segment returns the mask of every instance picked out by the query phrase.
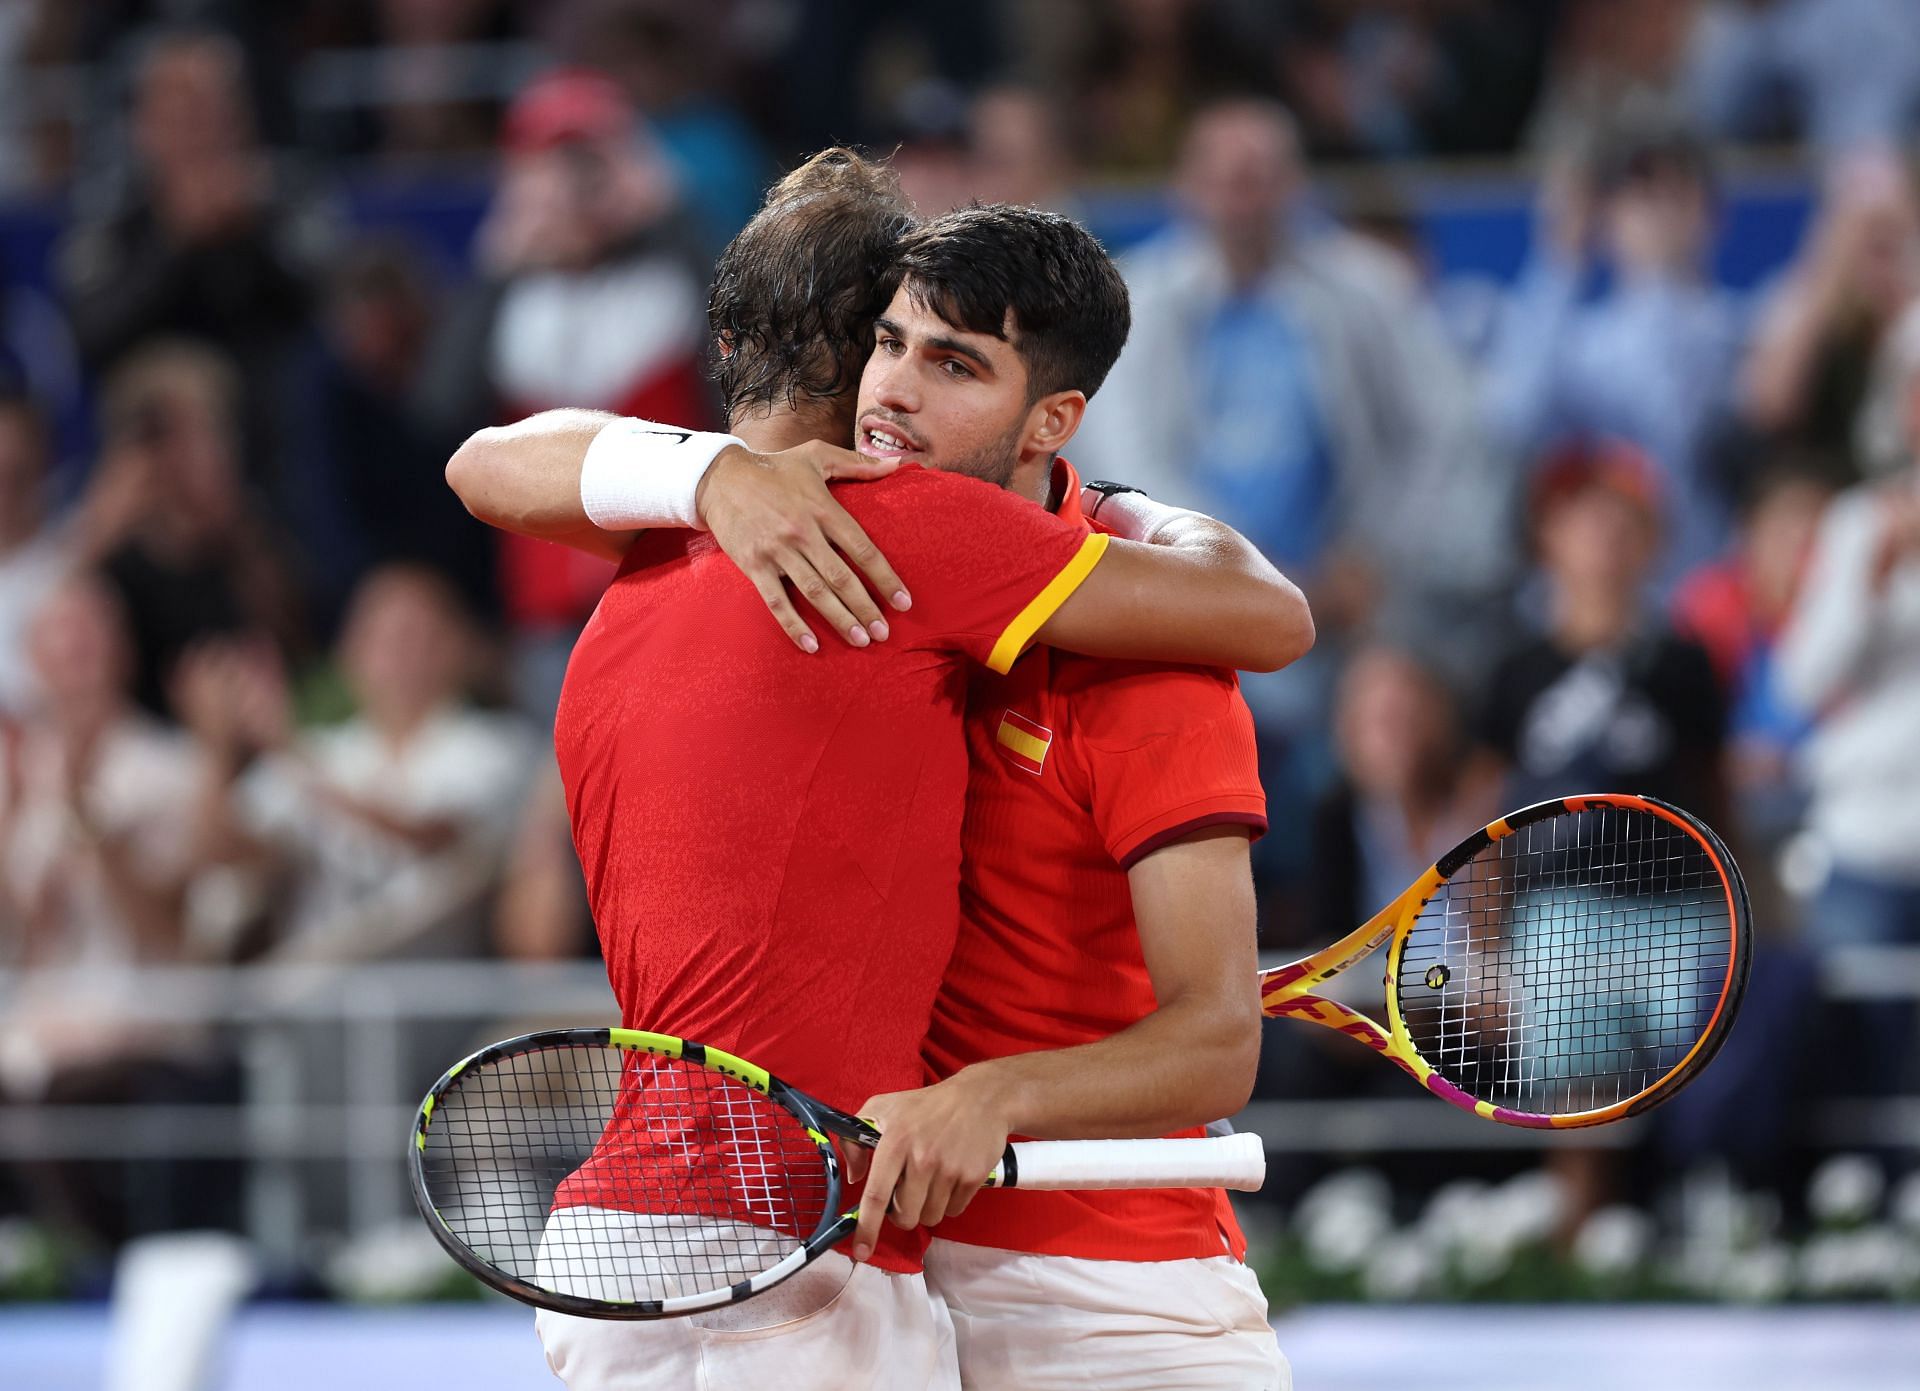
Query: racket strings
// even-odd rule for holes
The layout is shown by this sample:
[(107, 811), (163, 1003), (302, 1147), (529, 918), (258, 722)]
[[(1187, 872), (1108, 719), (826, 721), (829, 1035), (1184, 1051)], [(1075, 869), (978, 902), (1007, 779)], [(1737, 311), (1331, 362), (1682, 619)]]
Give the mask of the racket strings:
[(430, 1198), (446, 1226), (482, 1260), (514, 1278), (553, 1293), (612, 1303), (663, 1299), (722, 1290), (764, 1272), (798, 1250), (821, 1222), (831, 1194), (819, 1150), (797, 1117), (758, 1091), (697, 1064), (586, 1044), (541, 1047), (491, 1060), (470, 1070), (435, 1104), (421, 1165)]
[(1441, 886), (1425, 906), (1403, 946), (1395, 985), (1399, 1008), (1414, 1046), (1443, 1077), (1475, 1098), (1511, 1110), (1548, 1116), (1592, 1110), (1626, 1101), (1652, 1088), (1682, 1064), (1707, 1028), (1732, 967), (1732, 906), (1715, 860), (1690, 832), (1652, 813), (1633, 809), (1593, 809), (1556, 815), (1496, 840)]

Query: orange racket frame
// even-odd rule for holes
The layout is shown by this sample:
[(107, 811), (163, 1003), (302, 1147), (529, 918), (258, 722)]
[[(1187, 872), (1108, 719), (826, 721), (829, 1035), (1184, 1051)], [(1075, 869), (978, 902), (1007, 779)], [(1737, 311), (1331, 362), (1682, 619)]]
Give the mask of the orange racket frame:
[[(1300, 960), (1260, 973), (1262, 1008), (1266, 1016), (1304, 1019), (1345, 1034), (1390, 1059), (1435, 1096), (1483, 1118), (1520, 1127), (1562, 1129), (1599, 1125), (1640, 1113), (1671, 1097), (1708, 1063), (1727, 1037), (1743, 994), (1751, 963), (1750, 907), (1745, 881), (1721, 839), (1697, 817), (1657, 799), (1628, 793), (1555, 798), (1509, 814), (1463, 840), (1382, 911), (1342, 940)], [(1633, 1094), (1600, 1107), (1565, 1113), (1540, 1113), (1511, 1109), (1475, 1097), (1442, 1075), (1416, 1048), (1401, 1012), (1398, 979), (1402, 950), (1424, 907), (1449, 879), (1475, 860), (1484, 849), (1528, 826), (1570, 813), (1611, 810), (1646, 813), (1682, 831), (1706, 853), (1717, 871), (1727, 900), (1729, 941), (1726, 974), (1710, 1016), (1690, 1050), (1676, 1064)], [(1343, 1003), (1318, 993), (1318, 989), (1383, 946), (1388, 945), (1386, 976), (1388, 1022), (1385, 1026)]]

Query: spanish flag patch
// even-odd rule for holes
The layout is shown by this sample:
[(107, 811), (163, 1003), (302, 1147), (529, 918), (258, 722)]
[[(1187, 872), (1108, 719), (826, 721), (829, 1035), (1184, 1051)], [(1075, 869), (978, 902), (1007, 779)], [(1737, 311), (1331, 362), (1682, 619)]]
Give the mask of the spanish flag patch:
[(997, 743), (1010, 762), (1034, 775), (1041, 775), (1053, 735), (1051, 730), (1008, 709), (1004, 713), (996, 734)]

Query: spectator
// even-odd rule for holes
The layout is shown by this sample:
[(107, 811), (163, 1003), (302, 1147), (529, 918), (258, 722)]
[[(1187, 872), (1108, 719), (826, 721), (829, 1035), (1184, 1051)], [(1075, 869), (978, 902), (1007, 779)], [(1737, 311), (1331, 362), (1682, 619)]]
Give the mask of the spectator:
[[(1714, 475), (1715, 446), (1727, 422), (1740, 325), (1734, 300), (1705, 276), (1714, 205), (1706, 152), (1683, 130), (1655, 124), (1626, 126), (1603, 138), (1592, 157), (1558, 164), (1546, 180), (1544, 236), (1504, 316), (1489, 364), (1490, 409), (1501, 436), (1523, 456), (1536, 457), (1549, 442), (1575, 434), (1616, 437), (1636, 444), (1654, 459), (1665, 478), (1670, 536), (1662, 574), (1667, 579), (1718, 553), (1726, 533), (1726, 491)], [(1597, 240), (1612, 268), (1614, 284), (1602, 298), (1587, 302), (1590, 242)]]
[(1770, 853), (1798, 821), (1804, 803), (1791, 770), (1791, 758), (1807, 729), (1805, 717), (1780, 702), (1772, 676), (1778, 635), (1792, 607), (1819, 522), (1832, 493), (1822, 474), (1787, 460), (1760, 475), (1744, 503), (1730, 553), (1684, 576), (1672, 600), (1675, 629), (1707, 650), (1728, 703), (1728, 779), (1734, 795), (1730, 805), (1743, 849), (1760, 851), (1748, 872), (1758, 891), (1767, 886)]
[(129, 615), (136, 650), (135, 693), (148, 710), (164, 711), (169, 670), (188, 645), (209, 634), (258, 627), (290, 650), (298, 650), (301, 634), (296, 599), (283, 552), (259, 509), (251, 505), (239, 475), (239, 379), (232, 367), (212, 350), (187, 342), (157, 342), (131, 357), (107, 380), (102, 396), (104, 452), (81, 513)]
[[(1338, 770), (1332, 785), (1317, 800), (1312, 813), (1305, 911), (1298, 923), (1275, 922), (1273, 894), (1263, 894), (1263, 944), (1295, 957), (1338, 940), (1392, 901), (1442, 853), (1492, 814), (1463, 778), (1464, 733), (1457, 701), (1437, 671), (1408, 648), (1372, 640), (1353, 655), (1335, 688), (1334, 749)], [(1351, 1040), (1323, 1030), (1282, 1024), (1264, 1029), (1257, 1090), (1260, 1097), (1344, 1101), (1357, 1097), (1406, 1098), (1406, 1080)], [(1283, 1191), (1296, 1191), (1313, 1170), (1301, 1156), (1277, 1157), (1270, 1177)]]
[(935, 217), (974, 201), (976, 184), (967, 97), (948, 83), (915, 83), (902, 92), (880, 129), (879, 147), (894, 150), (887, 162), (900, 182), (900, 191), (922, 217)]
[(1005, 37), (1017, 37), (1020, 31), (1010, 22), (1003, 37), (1002, 3), (970, 6), (900, 5), (887, 0), (792, 0), (792, 17), (768, 77), (781, 95), (777, 123), (789, 142), (778, 155), (797, 158), (827, 145), (872, 139), (879, 116), (887, 111), (901, 90), (887, 79), (926, 77), (962, 90), (976, 87), (997, 69)]
[(378, 71), (385, 84), (378, 107), (380, 127), (376, 146), (384, 157), (407, 159), (451, 153), (478, 153), (490, 145), (498, 110), (477, 95), (487, 59), (477, 57), (470, 46), (511, 36), (505, 0), (376, 0), (374, 45), (382, 51)]
[(46, 418), (49, 434), (50, 463), (55, 469), (54, 492), (63, 497), (75, 491), (61, 466), (70, 446), (85, 438), (86, 410), (80, 360), (63, 311), (55, 298), (13, 275), (0, 254), (0, 394), (32, 396)]
[(150, 337), (170, 335), (202, 340), (243, 366), (243, 441), (254, 478), (269, 482), (288, 351), (309, 320), (311, 267), (318, 263), (323, 227), (303, 206), (259, 142), (246, 91), (242, 52), (235, 41), (215, 30), (169, 29), (152, 38), (142, 51), (135, 76), (130, 128), (133, 162), (129, 178), (108, 204), (81, 215), (61, 251), (59, 268), (83, 358), (94, 372), (109, 371)]
[(291, 21), (293, 43), (304, 55), (299, 128), (303, 145), (333, 155), (371, 156), (399, 169), (418, 169), (485, 152), (494, 141), (503, 104), (497, 99), (502, 79), (531, 62), (525, 32), (535, 15), (515, 16), (512, 0), (357, 0), (301, 8)]
[(1335, 735), (1341, 775), (1319, 802), (1314, 819), (1312, 859), (1316, 867), (1303, 950), (1338, 939), (1389, 903), (1467, 832), (1497, 814), (1483, 787), (1471, 787), (1465, 775), (1465, 733), (1456, 700), (1442, 675), (1411, 651), (1376, 642), (1355, 653), (1341, 675), (1336, 702)]
[(1878, 353), (1863, 408), (1856, 423), (1855, 454), (1865, 477), (1883, 477), (1906, 471), (1920, 440), (1914, 428), (1910, 398), (1914, 377), (1920, 374), (1920, 301), (1910, 305), (1896, 324), (1888, 331)]
[(1677, 122), (1688, 115), (1690, 106), (1688, 58), (1702, 0), (1571, 0), (1564, 6), (1552, 48), (1546, 84), (1533, 113), (1529, 141), (1534, 148), (1551, 153), (1587, 138), (1594, 131), (1649, 117)]
[(1662, 483), (1645, 455), (1630, 445), (1609, 441), (1560, 453), (1538, 476), (1533, 506), (1535, 546), (1545, 581), (1545, 630), (1517, 644), (1487, 675), (1478, 739), (1505, 777), (1504, 803), (1512, 807), (1567, 794), (1621, 790), (1653, 794), (1686, 807), (1713, 823), (1723, 823), (1720, 762), (1725, 706), (1706, 651), (1678, 635), (1644, 600), (1659, 542)]
[(1074, 156), (1056, 100), (1038, 87), (1009, 84), (986, 88), (974, 98), (968, 117), (975, 194), (982, 202), (1007, 202), (1078, 216), (1077, 179)]
[(313, 566), (312, 579), (325, 614), (334, 617), (369, 566), (414, 559), (449, 576), (473, 609), (493, 611), (493, 546), (444, 483), (444, 464), (461, 437), (443, 432), (424, 399), (426, 356), (438, 306), (434, 289), (406, 242), (370, 239), (348, 250), (329, 277), (322, 344), (307, 366), (301, 446), (294, 454), (303, 505), (296, 512), (299, 536)]
[[(1806, 580), (1778, 644), (1776, 675), (1782, 695), (1815, 723), (1806, 748), (1805, 769), (1811, 793), (1808, 828), (1829, 868), (1806, 920), (1809, 941), (1818, 949), (1861, 944), (1920, 943), (1920, 720), (1914, 717), (1920, 698), (1920, 464), (1910, 464), (1902, 473), (1843, 492), (1822, 521)], [(1911, 1011), (1897, 1006), (1860, 1010), (1866, 1035), (1858, 1065), (1867, 1091), (1887, 1091), (1905, 1072), (1911, 1040)], [(1920, 375), (1906, 382), (1909, 410), (1920, 410)]]
[(33, 40), (40, 6), (36, 4), (15, 4), (0, 10), (0, 190), (11, 191), (34, 185), (40, 172), (33, 139), (33, 114), (28, 98), (32, 94)]
[(339, 646), (339, 661), (359, 712), (343, 726), (296, 735), (277, 657), (260, 643), (224, 642), (204, 646), (181, 666), (180, 706), (217, 772), (201, 801), (202, 853), (212, 862), (269, 868), (290, 883), (277, 955), (284, 959), (346, 961), (403, 955), (457, 955), (478, 952), (485, 940), (484, 903), (510, 839), (530, 767), (532, 740), (517, 720), (463, 708), (460, 697), (471, 659), (471, 634), (455, 593), (441, 576), (413, 565), (377, 569), (362, 583), (350, 608)]
[[(522, 93), (507, 116), (500, 187), (478, 239), (483, 281), (443, 324), (429, 371), (428, 395), (436, 423), (458, 438), (475, 428), (558, 406), (589, 407), (703, 428), (714, 415), (703, 374), (705, 269), (679, 201), (670, 168), (619, 89), (606, 78), (576, 70), (543, 77)], [(549, 717), (572, 639), (613, 571), (602, 562), (547, 543), (502, 536), (498, 553), (504, 606), (516, 633), (521, 701), (530, 713)]]
[(1425, 5), (1355, 5), (1337, 0), (1312, 0), (1277, 8), (1274, 43), (1289, 94), (1302, 118), (1310, 148), (1323, 152), (1386, 156), (1504, 152), (1513, 149), (1539, 91), (1548, 32), (1556, 9), (1526, 0), (1443, 0)]
[(59, 583), (69, 564), (68, 549), (47, 519), (45, 504), (48, 438), (46, 422), (30, 397), (0, 395), (0, 721), (21, 716), (31, 703), (34, 688), (25, 640), (30, 622)]
[(1830, 152), (1869, 143), (1897, 143), (1913, 131), (1920, 104), (1920, 52), (1912, 42), (1913, 12), (1906, 0), (1714, 0), (1695, 34), (1688, 79), (1697, 112), (1714, 134), (1750, 142), (1801, 137)]
[(178, 954), (187, 851), (176, 812), (196, 780), (192, 748), (134, 707), (127, 698), (133, 666), (124, 610), (110, 587), (94, 575), (64, 579), (36, 611), (27, 642), (41, 692), (8, 761), (4, 875), (15, 916), (15, 955), (26, 964), (65, 963), (108, 967)]
[[(1748, 424), (1762, 434), (1792, 442), (1811, 456), (1837, 485), (1857, 481), (1863, 471), (1855, 442), (1873, 428), (1866, 413), (1874, 367), (1903, 312), (1920, 294), (1920, 214), (1905, 168), (1892, 152), (1861, 153), (1838, 163), (1829, 179), (1824, 205), (1798, 261), (1784, 276), (1760, 315), (1741, 378), (1742, 412)], [(1896, 399), (1875, 403), (1874, 416), (1903, 414)]]
[[(1449, 345), (1408, 264), (1375, 241), (1314, 223), (1290, 120), (1279, 107), (1238, 100), (1209, 109), (1192, 126), (1177, 175), (1182, 216), (1174, 228), (1123, 259), (1135, 312), (1131, 338), (1075, 444), (1075, 458), (1094, 475), (1126, 480), (1170, 501), (1198, 506), (1234, 523), (1312, 592), (1323, 635), (1358, 622), (1381, 579), (1402, 590), (1482, 571), (1499, 548), (1482, 524), (1501, 515), (1501, 482), (1476, 414), (1474, 383)], [(1377, 557), (1387, 572), (1352, 580), (1360, 554)]]
[(972, 157), (966, 98), (956, 89), (942, 82), (928, 81), (915, 83), (900, 95), (882, 132), (880, 146), (894, 150), (889, 160), (903, 193), (921, 217), (933, 217), (964, 205), (977, 197), (976, 168)]
[(1206, 105), (1226, 93), (1272, 95), (1278, 86), (1270, 55), (1258, 40), (1270, 27), (1222, 0), (1127, 0), (1117, 4), (1084, 4), (1079, 7), (1080, 57), (1074, 80), (1079, 118), (1084, 122), (1090, 162), (1102, 171), (1159, 174), (1189, 140), (1187, 129)]
[(715, 256), (758, 208), (762, 190), (772, 172), (765, 150), (734, 104), (721, 99), (720, 88), (735, 45), (729, 42), (738, 15), (731, 4), (686, 5), (675, 0), (594, 0), (589, 4), (579, 49), (581, 60), (604, 72), (620, 85), (646, 120), (673, 164), (688, 202), (698, 221), (705, 251)]
[[(137, 1022), (126, 1003), (139, 988), (136, 965), (179, 961), (198, 953), (184, 926), (192, 868), (190, 825), (181, 815), (200, 781), (200, 762), (190, 742), (138, 710), (130, 698), (132, 654), (123, 611), (110, 585), (83, 573), (63, 581), (33, 619), (28, 640), (42, 695), (23, 731), (0, 741), (0, 950), (24, 979), (0, 1017), (0, 1097), (97, 1106), (143, 1101), (209, 1102), (234, 1099), (233, 1077), (209, 1052), (199, 1030)], [(214, 1223), (232, 1216), (234, 1176), (212, 1182), (207, 1165), (158, 1162), (145, 1168), (138, 1183), (114, 1164), (28, 1165), (22, 1175), (40, 1213), (72, 1233), (111, 1243), (137, 1232)]]

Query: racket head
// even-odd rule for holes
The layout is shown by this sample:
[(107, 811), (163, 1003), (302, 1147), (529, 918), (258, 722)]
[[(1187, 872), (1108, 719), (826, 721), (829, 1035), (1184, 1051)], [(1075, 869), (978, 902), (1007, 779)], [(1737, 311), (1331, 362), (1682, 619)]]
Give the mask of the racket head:
[(491, 1044), (451, 1067), (422, 1100), (406, 1151), (415, 1204), (439, 1243), (457, 1263), (492, 1288), (535, 1307), (602, 1320), (675, 1317), (733, 1303), (772, 1288), (848, 1234), (853, 1220), (841, 1211), (843, 1170), (833, 1141), (837, 1113), (734, 1054), (676, 1037), (642, 1030), (598, 1028), (540, 1031)]
[(1732, 1029), (1751, 966), (1750, 908), (1744, 879), (1721, 839), (1698, 818), (1657, 798), (1608, 794), (1553, 799), (1512, 813), (1462, 841), (1396, 904), (1387, 967), (1388, 1048), (1435, 1094), (1488, 1119), (1533, 1128), (1579, 1128), (1639, 1114), (1673, 1096), (1713, 1058)]

